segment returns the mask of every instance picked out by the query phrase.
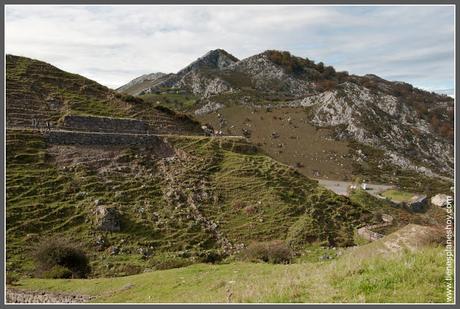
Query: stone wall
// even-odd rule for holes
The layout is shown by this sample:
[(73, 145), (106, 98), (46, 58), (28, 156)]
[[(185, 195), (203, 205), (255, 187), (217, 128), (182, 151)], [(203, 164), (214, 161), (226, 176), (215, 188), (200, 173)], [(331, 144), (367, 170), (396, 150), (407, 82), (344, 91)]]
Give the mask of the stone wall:
[(118, 145), (161, 146), (166, 144), (160, 136), (122, 133), (108, 133), (86, 132), (62, 131), (49, 131), (44, 134), (46, 141), (51, 144), (72, 145)]
[(133, 119), (121, 118), (100, 117), (88, 116), (68, 115), (64, 117), (64, 118), (62, 127), (78, 131), (101, 132), (135, 133), (144, 134), (149, 130), (149, 125), (145, 121)]
[(9, 287), (6, 291), (6, 303), (83, 303), (88, 301), (92, 298), (90, 296), (78, 295), (59, 293), (55, 293), (35, 291), (24, 291), (9, 289)]

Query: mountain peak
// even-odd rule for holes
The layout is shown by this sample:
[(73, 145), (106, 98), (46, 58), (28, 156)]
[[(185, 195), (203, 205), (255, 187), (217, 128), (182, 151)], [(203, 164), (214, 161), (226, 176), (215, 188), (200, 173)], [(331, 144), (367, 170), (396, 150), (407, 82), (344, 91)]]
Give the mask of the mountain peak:
[(198, 68), (203, 68), (222, 69), (234, 63), (239, 61), (239, 59), (222, 49), (209, 50), (204, 56), (199, 58), (183, 69), (177, 73), (179, 75), (184, 74)]

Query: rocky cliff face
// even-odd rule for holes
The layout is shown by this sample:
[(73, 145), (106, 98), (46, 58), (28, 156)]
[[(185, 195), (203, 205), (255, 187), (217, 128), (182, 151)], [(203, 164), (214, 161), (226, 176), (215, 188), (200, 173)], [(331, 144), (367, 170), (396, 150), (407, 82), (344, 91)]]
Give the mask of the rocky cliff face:
[(312, 84), (307, 80), (298, 78), (288, 73), (280, 66), (274, 63), (269, 59), (269, 55), (265, 52), (245, 59), (231, 65), (226, 70), (246, 75), (251, 81), (253, 87), (260, 91), (265, 91), (269, 93), (282, 92), (287, 95), (298, 96), (304, 96), (312, 93)]
[(418, 164), (427, 167), (424, 171), (427, 175), (432, 175), (434, 170), (447, 175), (453, 174), (453, 145), (446, 140), (438, 136), (428, 122), (419, 116), (411, 106), (403, 103), (394, 96), (379, 92), (373, 93), (368, 89), (350, 82), (346, 82), (336, 89), (311, 96), (290, 104), (311, 107), (311, 123), (319, 127), (336, 127), (336, 136), (341, 139), (353, 139), (359, 142), (386, 150), (392, 163), (408, 169), (417, 169)]

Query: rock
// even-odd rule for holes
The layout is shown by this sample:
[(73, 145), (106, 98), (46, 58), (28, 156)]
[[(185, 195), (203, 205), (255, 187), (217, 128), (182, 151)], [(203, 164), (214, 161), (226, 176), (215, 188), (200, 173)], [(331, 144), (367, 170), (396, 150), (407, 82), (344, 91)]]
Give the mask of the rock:
[(448, 199), (452, 201), (452, 197), (445, 194), (437, 194), (431, 198), (431, 204), (440, 207), (446, 207), (447, 205)]
[(244, 137), (249, 138), (251, 137), (251, 131), (249, 129), (243, 128), (242, 131)]
[(103, 231), (108, 231), (113, 232), (120, 231), (121, 227), (120, 226), (120, 216), (117, 210), (113, 207), (101, 206), (97, 206), (95, 213), (96, 224), (96, 228)]
[(390, 223), (390, 225), (393, 221), (394, 220), (392, 216), (387, 214), (382, 214), (382, 221), (386, 223)]
[(79, 295), (63, 293), (56, 293), (36, 291), (25, 291), (8, 288), (6, 291), (6, 302), (9, 303), (83, 303), (88, 301), (94, 298), (89, 296), (83, 295)]
[(408, 203), (407, 203), (409, 207), (410, 208), (414, 211), (421, 211), (426, 208), (427, 203), (427, 199), (426, 195), (414, 195)]
[(195, 111), (195, 115), (202, 115), (207, 114), (220, 109), (224, 107), (222, 104), (213, 102), (210, 102)]
[(120, 248), (117, 246), (112, 246), (112, 248), (111, 246), (109, 250), (110, 254), (111, 255), (116, 255), (120, 252)]
[(80, 192), (79, 192), (74, 196), (78, 199), (80, 199), (86, 196), (87, 194), (86, 192), (82, 191)]

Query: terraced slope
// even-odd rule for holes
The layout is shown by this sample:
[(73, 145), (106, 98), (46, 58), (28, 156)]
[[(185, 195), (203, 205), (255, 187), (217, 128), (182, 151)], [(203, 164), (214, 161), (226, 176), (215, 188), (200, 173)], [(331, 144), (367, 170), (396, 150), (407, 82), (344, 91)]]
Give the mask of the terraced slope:
[(76, 74), (65, 72), (46, 63), (28, 58), (11, 55), (6, 56), (6, 65), (7, 127), (47, 127), (47, 121), (53, 127), (59, 127), (65, 115), (86, 115), (143, 119), (157, 128), (158, 133), (202, 134), (200, 124), (184, 115), (177, 114), (167, 109), (162, 109), (129, 96), (121, 95), (93, 81)]
[[(104, 87), (78, 76), (61, 71), (44, 63), (20, 57), (7, 56), (7, 83), (7, 110), (9, 121), (7, 132), (7, 195), (6, 199), (7, 241), (7, 271), (28, 275), (35, 275), (33, 252), (37, 245), (57, 237), (82, 248), (90, 257), (93, 277), (129, 275), (147, 270), (177, 267), (199, 262), (216, 262), (233, 255), (253, 241), (276, 240), (287, 241), (296, 251), (312, 244), (337, 247), (354, 245), (355, 228), (374, 222), (373, 210), (360, 200), (356, 202), (327, 190), (290, 167), (274, 160), (244, 138), (202, 136), (199, 124), (186, 116), (128, 96), (118, 95)], [(132, 124), (140, 125), (142, 119), (160, 135), (136, 134), (101, 128), (88, 132), (77, 125), (68, 125), (68, 115), (87, 116), (85, 121)], [(49, 121), (53, 123), (52, 130), (39, 130), (27, 122), (32, 118), (40, 122)], [(12, 112), (15, 108), (29, 109), (24, 114)], [(113, 142), (100, 142), (106, 134)], [(136, 120), (118, 120), (113, 117), (132, 118)], [(95, 120), (94, 116), (107, 117)]]
[[(314, 218), (314, 239), (333, 245), (346, 245), (353, 241), (353, 227), (360, 225), (367, 211), (348, 200), (318, 186), (316, 182), (308, 179), (286, 166), (278, 163), (258, 152), (254, 146), (238, 139), (176, 136), (167, 138), (165, 146), (151, 145), (138, 146), (120, 145), (75, 145), (49, 144), (39, 132), (28, 130), (7, 130), (7, 269), (30, 273), (34, 270), (30, 255), (30, 243), (58, 235), (84, 247), (91, 255), (94, 270), (93, 275), (117, 275), (140, 271), (155, 264), (148, 257), (169, 254), (174, 258), (189, 261), (205, 261), (221, 258), (236, 251), (253, 240), (286, 239), (291, 225)], [(121, 231), (106, 232), (98, 229), (96, 210), (100, 206), (115, 209), (119, 216)]]

